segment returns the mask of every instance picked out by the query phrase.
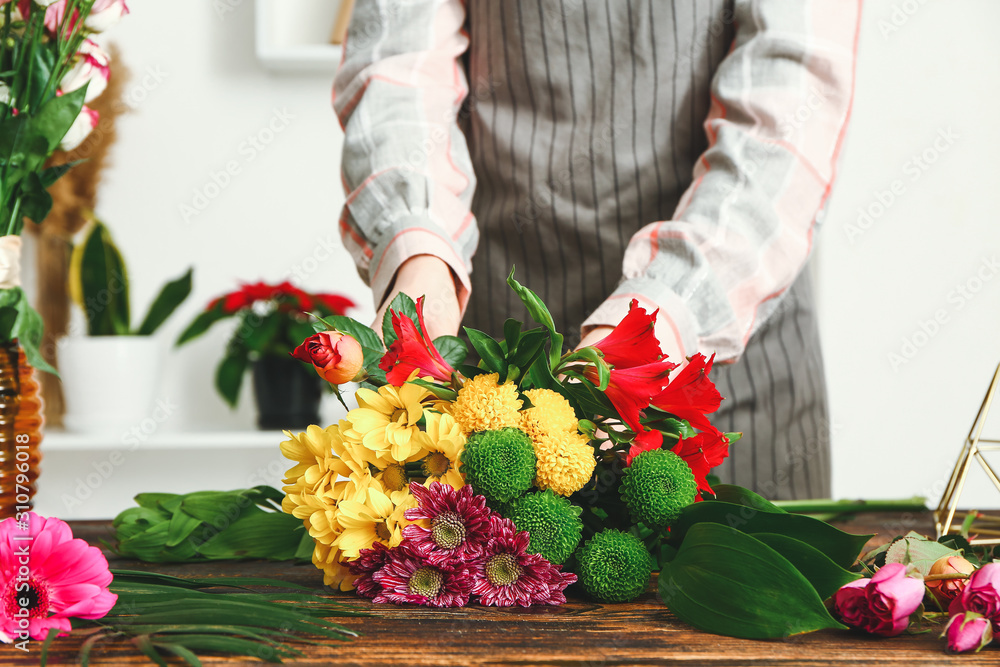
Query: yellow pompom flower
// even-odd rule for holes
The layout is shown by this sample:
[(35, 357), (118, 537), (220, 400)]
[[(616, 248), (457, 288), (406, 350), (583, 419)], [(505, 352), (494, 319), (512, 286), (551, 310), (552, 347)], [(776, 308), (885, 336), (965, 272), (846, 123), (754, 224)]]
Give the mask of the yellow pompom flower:
[(544, 435), (533, 444), (537, 460), (535, 485), (541, 490), (550, 489), (559, 495), (568, 496), (579, 490), (590, 480), (596, 465), (593, 448), (589, 445), (587, 436), (573, 432), (569, 433)]
[(456, 489), (463, 487), (465, 483), (463, 475), (459, 472), (461, 455), (464, 450), (466, 439), (461, 428), (451, 415), (426, 410), (424, 414), (425, 418), (425, 430), (419, 435), (423, 451), (422, 470), (426, 478), (425, 485), (429, 486), (434, 481), (449, 485)]
[(523, 404), (517, 397), (517, 390), (512, 382), (499, 383), (499, 375), (494, 373), (479, 375), (465, 382), (452, 406), (451, 412), (465, 434), (486, 430), (496, 430), (508, 427), (517, 427), (520, 421), (519, 412)]
[(578, 420), (572, 407), (566, 398), (552, 389), (529, 389), (524, 393), (532, 403), (532, 407), (523, 410), (520, 414), (521, 421), (519, 427), (525, 432), (536, 442), (543, 436), (547, 434), (562, 434), (576, 432), (578, 427)]
[(402, 511), (396, 510), (411, 503), (407, 500), (399, 505), (394, 504), (378, 483), (374, 482), (367, 489), (365, 501), (355, 500), (343, 500), (338, 503), (337, 519), (343, 530), (334, 543), (346, 559), (353, 560), (359, 557), (361, 549), (370, 548), (377, 541), (388, 547), (397, 546), (402, 540), (402, 527), (406, 524)]
[(355, 393), (360, 407), (349, 412), (344, 420), (349, 424), (342, 436), (361, 444), (386, 459), (400, 462), (405, 461), (420, 450), (414, 436), (420, 431), (417, 424), (423, 413), (424, 406), (421, 402), (433, 396), (429, 391), (415, 384), (404, 383), (402, 387), (382, 386), (377, 392), (361, 388)]

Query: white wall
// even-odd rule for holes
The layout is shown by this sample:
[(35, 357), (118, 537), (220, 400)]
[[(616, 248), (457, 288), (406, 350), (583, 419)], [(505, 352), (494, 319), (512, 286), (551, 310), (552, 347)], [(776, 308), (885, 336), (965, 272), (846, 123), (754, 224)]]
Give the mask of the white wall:
[[(1000, 358), (1000, 262), (1000, 228), (997, 224), (1000, 130), (994, 110), (1000, 100), (1000, 63), (991, 26), (1000, 20), (1000, 4), (992, 0), (925, 1), (881, 0), (865, 2), (853, 123), (843, 152), (838, 181), (819, 241), (819, 293), (822, 331), (832, 403), (835, 495), (842, 497), (901, 497), (918, 494), (937, 501)], [(977, 469), (979, 482), (966, 505), (1000, 507), (1000, 498)], [(987, 424), (986, 437), (1000, 438), (1000, 413)], [(871, 216), (859, 220), (859, 208)]]
[[(992, 27), (1000, 21), (1000, 4), (992, 0), (868, 0), (861, 38), (854, 120), (842, 157), (840, 176), (819, 241), (818, 284), (834, 426), (834, 492), (837, 497), (940, 497), (935, 483), (949, 472), (1000, 355), (998, 340), (1000, 280), (983, 282), (974, 297), (959, 304), (958, 285), (975, 289), (977, 272), (994, 277), (1000, 230), (995, 224), (998, 130), (995, 114), (1000, 100), (1000, 66)], [(164, 280), (196, 266), (194, 296), (162, 334), (169, 341), (210, 297), (233, 288), (238, 280), (298, 280), (305, 288), (343, 292), (363, 304), (359, 319), (372, 317), (368, 293), (338, 241), (335, 223), (343, 197), (337, 166), (342, 137), (329, 103), (332, 75), (270, 75), (256, 62), (253, 52), (253, 4), (248, 0), (137, 2), (113, 34), (133, 75), (128, 96), (135, 110), (124, 118), (98, 206), (130, 264), (136, 310), (143, 310)], [(180, 407), (163, 430), (253, 429), (253, 410), (246, 392), (238, 411), (231, 413), (212, 390), (211, 377), (227, 336), (221, 329), (171, 355), (162, 393)], [(217, 487), (242, 486), (246, 473), (226, 475), (227, 456), (207, 457), (183, 451), (193, 469), (217, 470)], [(859, 208), (873, 207), (897, 179), (898, 194), (864, 230), (857, 221)], [(81, 466), (79, 459), (53, 451), (44, 462), (53, 479)], [(265, 134), (271, 122), (283, 127), (262, 151), (250, 149), (247, 138)], [(185, 221), (181, 206), (195, 207), (196, 192), (213, 195), (205, 208)], [(935, 150), (938, 158), (916, 177), (912, 156)], [(214, 188), (213, 175), (225, 171), (228, 162), (240, 168), (224, 187)], [(124, 507), (129, 494), (106, 489), (108, 507)], [(944, 321), (923, 339), (920, 326), (937, 315)], [(919, 349), (908, 359), (901, 348), (903, 338), (915, 339)], [(173, 480), (152, 478), (149, 490), (165, 490)], [(898, 367), (889, 361), (890, 352), (905, 359)], [(54, 499), (42, 476), (43, 499)], [(991, 497), (983, 491), (974, 501), (985, 505)], [(149, 474), (150, 466), (128, 475)]]

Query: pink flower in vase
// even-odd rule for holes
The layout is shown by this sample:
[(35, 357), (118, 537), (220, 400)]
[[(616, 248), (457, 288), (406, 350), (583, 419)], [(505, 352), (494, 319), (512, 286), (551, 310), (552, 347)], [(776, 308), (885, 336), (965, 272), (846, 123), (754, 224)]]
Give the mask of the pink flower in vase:
[(52, 627), (66, 633), (71, 630), (70, 618), (96, 619), (105, 616), (115, 604), (118, 597), (107, 589), (113, 578), (106, 559), (99, 549), (73, 536), (70, 527), (61, 520), (29, 513), (21, 515), (20, 522), (11, 517), (0, 523), (0, 638), (7, 642), (44, 639)]

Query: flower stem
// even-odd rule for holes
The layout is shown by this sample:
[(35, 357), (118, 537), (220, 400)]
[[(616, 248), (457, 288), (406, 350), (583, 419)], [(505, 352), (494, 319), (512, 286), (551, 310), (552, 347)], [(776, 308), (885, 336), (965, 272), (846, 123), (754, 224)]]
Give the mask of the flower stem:
[(924, 497), (914, 497), (907, 499), (879, 500), (846, 500), (834, 501), (830, 499), (815, 499), (780, 501), (774, 501), (775, 505), (791, 513), (809, 514), (822, 513), (832, 513), (836, 514), (869, 512), (922, 512), (927, 510)]

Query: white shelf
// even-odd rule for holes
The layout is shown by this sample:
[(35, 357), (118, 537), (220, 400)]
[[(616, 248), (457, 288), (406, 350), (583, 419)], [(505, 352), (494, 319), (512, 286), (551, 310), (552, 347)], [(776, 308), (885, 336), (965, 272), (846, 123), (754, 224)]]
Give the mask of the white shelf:
[(165, 433), (127, 437), (120, 433), (95, 434), (70, 433), (63, 431), (51, 430), (44, 432), (41, 447), (43, 452), (70, 451), (81, 452), (92, 451), (96, 452), (117, 450), (140, 451), (179, 450), (194, 450), (213, 451), (235, 449), (262, 449), (271, 448), (277, 453), (280, 443), (288, 439), (282, 431), (208, 431)]
[(328, 42), (341, 4), (336, 0), (256, 0), (256, 33), (255, 38), (257, 58), (266, 68), (277, 71), (301, 71), (334, 73), (341, 59), (342, 47)]

